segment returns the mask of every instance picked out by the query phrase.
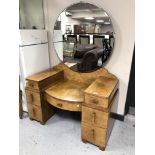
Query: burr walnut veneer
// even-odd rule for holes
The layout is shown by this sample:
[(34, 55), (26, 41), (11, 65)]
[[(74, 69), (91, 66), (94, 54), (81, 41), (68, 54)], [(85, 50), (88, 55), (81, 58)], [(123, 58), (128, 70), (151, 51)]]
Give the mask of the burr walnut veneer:
[(27, 97), (28, 109), (30, 119), (39, 121), (43, 125), (55, 112), (57, 108), (72, 111), (80, 111), (82, 115), (81, 136), (82, 141), (91, 143), (97, 145), (102, 150), (104, 150), (110, 134), (115, 120), (110, 117), (111, 113), (111, 107), (117, 102), (118, 96), (118, 79), (113, 75), (103, 68), (101, 68), (93, 72), (87, 73), (81, 73), (75, 72), (71, 70), (63, 64), (59, 64), (51, 69), (41, 72), (31, 76), (27, 77), (26, 93)]

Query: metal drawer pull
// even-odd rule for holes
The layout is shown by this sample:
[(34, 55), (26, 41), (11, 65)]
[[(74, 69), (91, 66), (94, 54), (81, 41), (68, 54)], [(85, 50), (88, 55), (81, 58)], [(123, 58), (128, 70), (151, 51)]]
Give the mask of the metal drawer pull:
[(92, 122), (95, 123), (95, 121), (96, 113), (94, 111), (92, 114)]
[(35, 101), (34, 100), (33, 94), (30, 94), (31, 102)]
[(62, 107), (62, 104), (60, 103), (58, 103), (57, 106)]
[(34, 117), (35, 115), (35, 109), (34, 108), (32, 109), (33, 115)]
[(93, 129), (91, 130), (93, 139), (95, 138), (95, 130)]
[(29, 83), (30, 88), (31, 87), (34, 87), (34, 84), (33, 83)]
[(96, 104), (98, 104), (98, 100), (97, 99), (93, 99), (92, 102)]

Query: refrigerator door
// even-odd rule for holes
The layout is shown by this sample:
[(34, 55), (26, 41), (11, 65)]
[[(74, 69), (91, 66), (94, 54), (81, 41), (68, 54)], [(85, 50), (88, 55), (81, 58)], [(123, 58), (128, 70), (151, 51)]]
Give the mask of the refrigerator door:
[(48, 42), (47, 37), (47, 31), (45, 30), (20, 30), (20, 46), (32, 45), (35, 44), (46, 43)]
[(23, 102), (23, 107), (24, 111), (27, 111), (25, 90), (26, 82), (25, 80), (27, 76), (31, 75), (36, 73), (47, 69), (50, 68), (49, 56), (48, 49), (47, 36), (47, 32), (44, 30), (21, 30), (20, 32), (20, 36), (21, 40), (20, 41), (19, 54), (20, 80), (20, 84), (23, 94), (22, 98)]
[(49, 60), (48, 49), (48, 44), (40, 44), (31, 46), (20, 47), (20, 57), (21, 65), (23, 72), (24, 78), (26, 78), (28, 76), (36, 73), (47, 69), (50, 68)]

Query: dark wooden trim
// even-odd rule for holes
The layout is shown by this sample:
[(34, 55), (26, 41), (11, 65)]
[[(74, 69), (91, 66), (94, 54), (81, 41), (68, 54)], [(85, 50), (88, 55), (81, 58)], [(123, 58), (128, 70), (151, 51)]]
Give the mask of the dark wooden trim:
[(124, 115), (117, 114), (115, 113), (111, 113), (111, 117), (117, 120), (124, 121)]

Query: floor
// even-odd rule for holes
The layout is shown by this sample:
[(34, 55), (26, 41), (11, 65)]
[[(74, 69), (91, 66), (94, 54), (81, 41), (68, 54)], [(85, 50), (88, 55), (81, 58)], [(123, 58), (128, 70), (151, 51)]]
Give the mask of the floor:
[(41, 125), (41, 124), (35, 121), (30, 121), (26, 113), (25, 114), (23, 119), (19, 120), (19, 154), (22, 155), (96, 155), (134, 155), (135, 153), (135, 117), (132, 115), (127, 115), (124, 122), (116, 120), (111, 136), (109, 140), (105, 151), (101, 151), (95, 146), (87, 143), (87, 144), (83, 143), (80, 138), (80, 128), (81, 124), (80, 121), (79, 114), (67, 112), (68, 111), (58, 111), (45, 125)]

